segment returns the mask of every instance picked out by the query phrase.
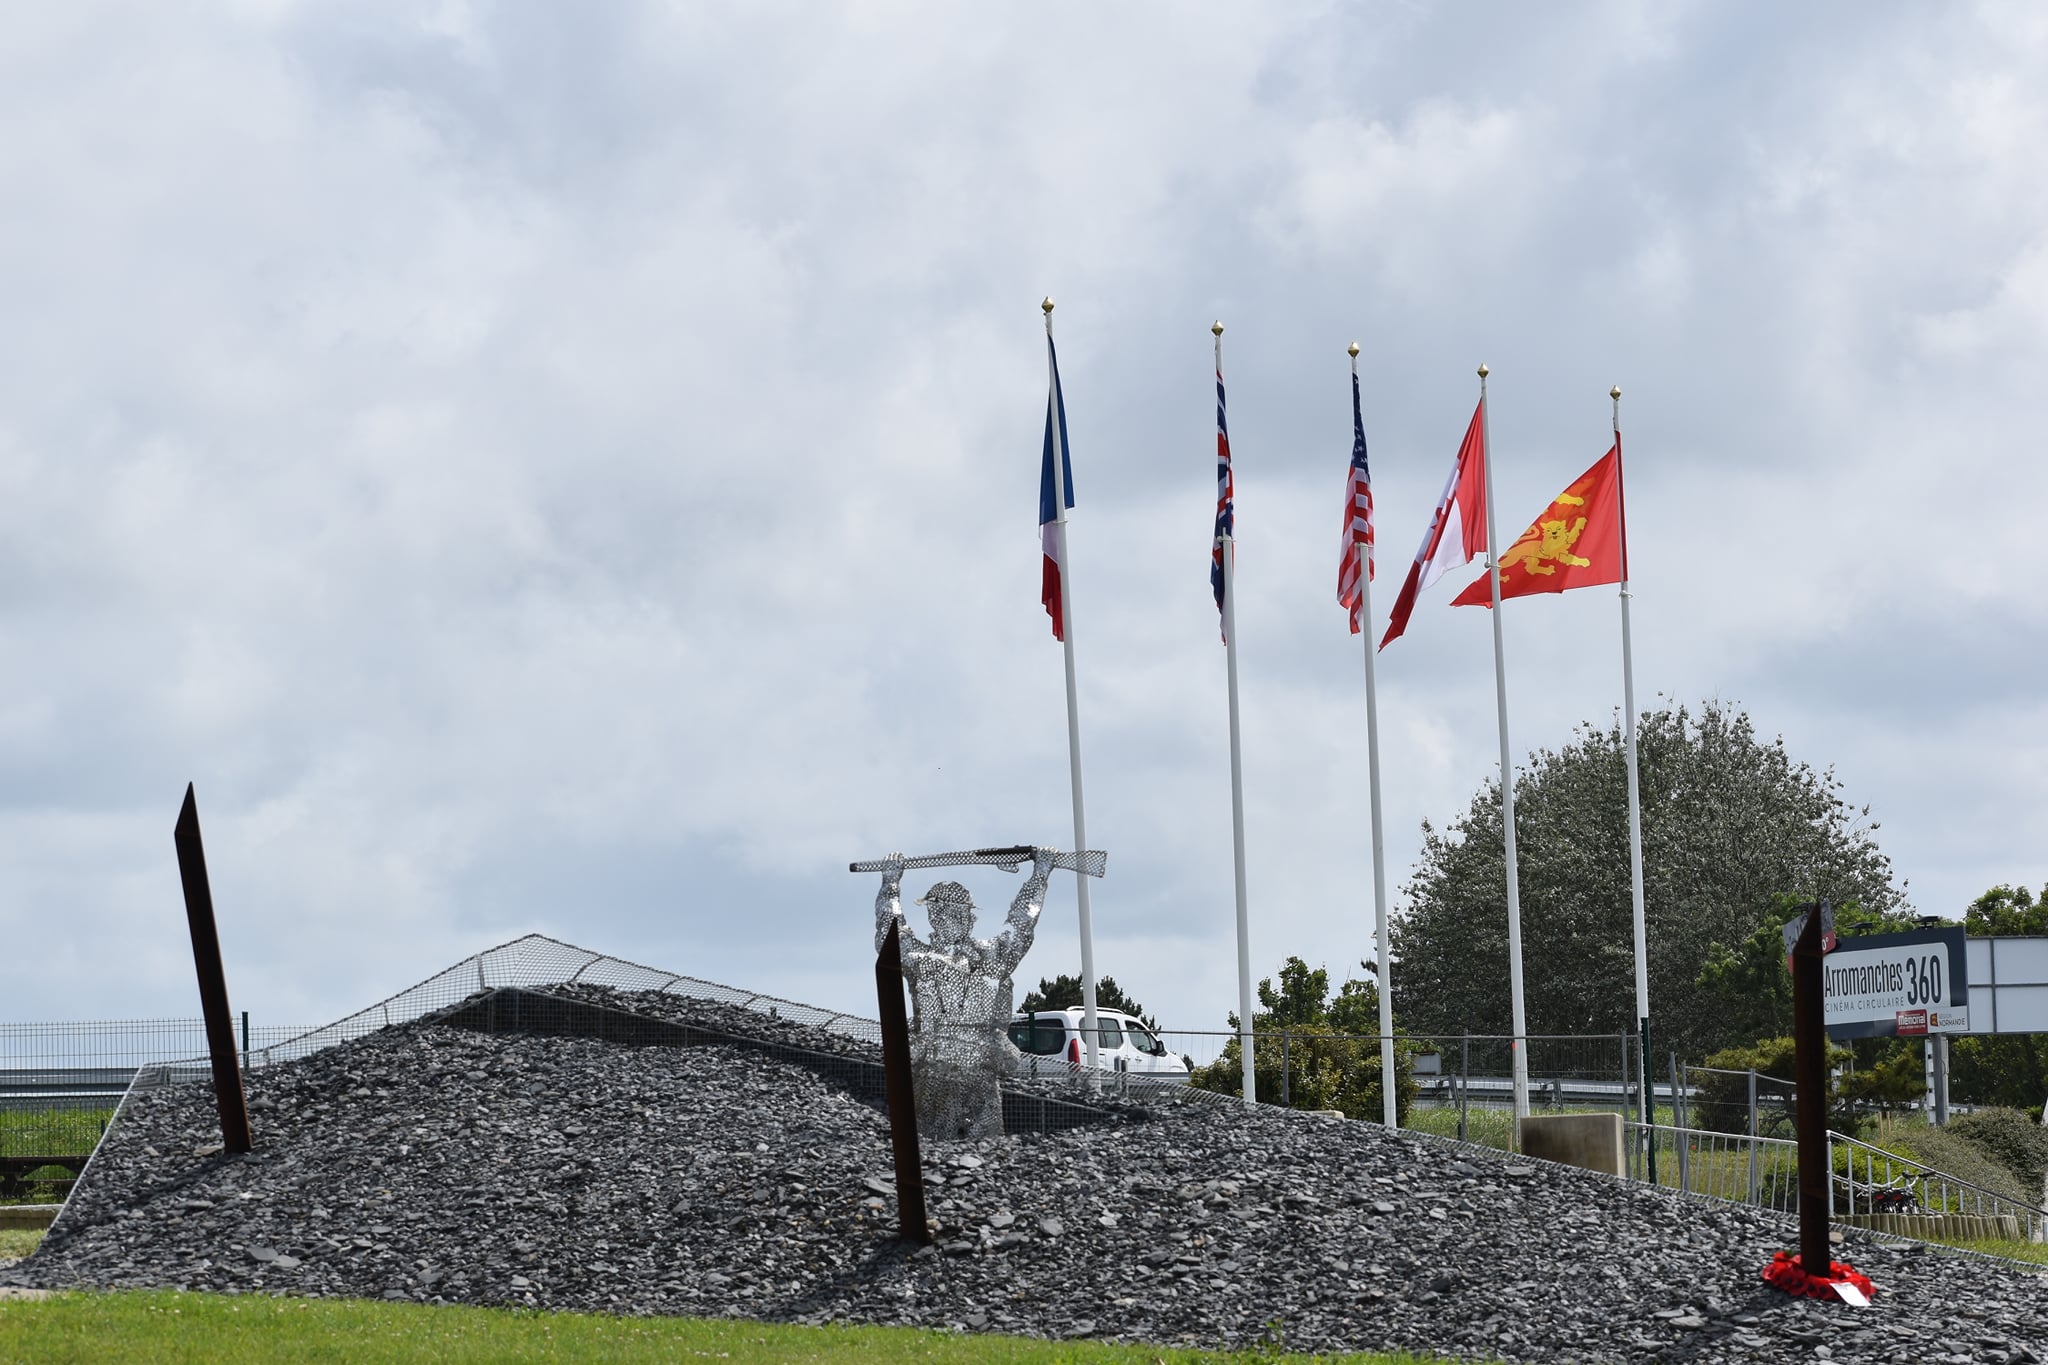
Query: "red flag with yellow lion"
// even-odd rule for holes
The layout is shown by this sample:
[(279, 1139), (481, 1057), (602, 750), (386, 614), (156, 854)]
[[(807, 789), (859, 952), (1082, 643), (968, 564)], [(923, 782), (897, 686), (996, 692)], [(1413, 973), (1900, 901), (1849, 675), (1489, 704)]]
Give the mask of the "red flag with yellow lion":
[[(1614, 447), (1562, 493), (1500, 556), (1500, 594), (1503, 598), (1621, 582), (1626, 575), (1626, 551), (1622, 517), (1619, 438)], [(1481, 576), (1453, 600), (1453, 605), (1493, 605), (1489, 576)]]

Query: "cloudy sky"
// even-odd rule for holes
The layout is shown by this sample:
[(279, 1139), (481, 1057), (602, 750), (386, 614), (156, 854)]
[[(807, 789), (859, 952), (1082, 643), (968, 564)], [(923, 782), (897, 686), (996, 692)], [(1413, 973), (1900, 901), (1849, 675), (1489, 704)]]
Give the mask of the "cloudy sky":
[[(1607, 447), (1610, 384), (1626, 391), (1639, 700), (1728, 698), (1867, 804), (1919, 910), (1951, 915), (1993, 882), (2048, 882), (2041, 377), (2048, 362), (2048, 16), (2034, 7), (1281, 5), (353, 5), (39, 6), (0, 39), (0, 312), (0, 943), (6, 1019), (196, 1014), (171, 830), (186, 782), (197, 783), (234, 1002), (262, 1024), (320, 1023), (529, 930), (792, 999), (870, 1010), (870, 879), (847, 876), (849, 858), (996, 842), (1071, 843), (1060, 654), (1038, 605), (1036, 489), (1045, 386), (1039, 298), (1054, 295), (1079, 497), (1072, 534), (1090, 840), (1112, 855), (1094, 899), (1098, 962), (1173, 1027), (1217, 1029), (1236, 1000), (1224, 663), (1206, 577), (1214, 466), (1209, 322), (1222, 318), (1239, 485), (1240, 637), (1253, 961), (1265, 975), (1289, 952), (1343, 970), (1372, 951), (1361, 649), (1332, 598), (1349, 436), (1345, 343), (1358, 339), (1382, 533), (1381, 615), (1421, 533), (1489, 363), (1499, 519), (1509, 535)], [(1488, 618), (1447, 604), (1470, 571), (1432, 590), (1380, 666), (1389, 882), (1406, 880), (1424, 818), (1451, 819), (1497, 767)], [(1513, 743), (1525, 754), (1620, 706), (1617, 603), (1605, 588), (1511, 605), (1505, 618)], [(1071, 886), (1059, 888), (1025, 976), (1078, 965)], [(1014, 882), (992, 871), (968, 880), (996, 915)]]

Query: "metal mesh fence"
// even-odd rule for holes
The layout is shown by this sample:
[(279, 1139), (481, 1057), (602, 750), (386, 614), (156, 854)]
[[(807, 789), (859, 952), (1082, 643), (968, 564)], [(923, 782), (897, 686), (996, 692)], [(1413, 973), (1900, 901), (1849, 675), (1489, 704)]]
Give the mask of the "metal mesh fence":
[[(540, 935), (530, 935), (475, 954), (382, 1001), (317, 1029), (263, 1030), (244, 1057), (255, 1069), (304, 1058), (388, 1027), (426, 1022), (493, 1033), (591, 1037), (627, 1047), (729, 1046), (806, 1067), (864, 1099), (882, 1101), (878, 1021), (639, 964)], [(1224, 1102), (1224, 1096), (1189, 1095), (1182, 1085), (1105, 1066), (1100, 1072), (1049, 1058), (1019, 1059), (1015, 1074), (1004, 1079), (1004, 1125), (1007, 1132), (1053, 1131), (1107, 1118), (1118, 1100), (1202, 1104)], [(145, 1064), (129, 1069), (130, 1090), (202, 1080), (208, 1075), (203, 1028), (188, 1020), (178, 1042), (153, 1049)]]
[(1788, 1138), (1793, 1137), (1794, 1083), (1753, 1070), (1733, 1070), (1678, 1063), (1675, 1075), (1674, 1103), (1679, 1125), (1722, 1133)]
[(854, 1040), (878, 1044), (879, 1027), (876, 1021), (654, 968), (533, 934), (475, 954), (403, 991), (340, 1020), (264, 1048), (263, 1061), (279, 1061), (304, 1056), (393, 1024), (405, 1023), (448, 1008), (478, 994), (501, 988), (543, 988), (582, 985), (607, 987), (617, 991), (666, 995), (732, 1006)]
[[(1424, 1049), (1417, 1070), (1417, 1098), (1410, 1127), (1504, 1149), (1514, 1146), (1513, 1038), (1505, 1036), (1457, 1035), (1412, 1040)], [(1532, 1113), (1617, 1112), (1633, 1117), (1639, 1109), (1636, 1039), (1629, 1034), (1561, 1036), (1532, 1035), (1526, 1039), (1529, 1105)]]
[[(1398, 1036), (1393, 1039), (1403, 1090), (1403, 1128), (1505, 1150), (1513, 1147), (1512, 1037), (1498, 1035)], [(1527, 1037), (1530, 1110), (1535, 1113), (1609, 1111), (1639, 1118), (1638, 1044), (1633, 1034)], [(1272, 1030), (1253, 1033), (1261, 1102), (1315, 1109), (1341, 1093), (1352, 1108), (1361, 1089), (1377, 1086), (1381, 1055), (1379, 1034), (1337, 1034), (1324, 1030)], [(1157, 1035), (1191, 1070), (1194, 1085), (1236, 1094), (1241, 1086), (1241, 1064), (1233, 1032), (1168, 1030)], [(1362, 1116), (1377, 1121), (1380, 1111), (1376, 1100)]]
[[(388, 1026), (439, 1014), (485, 993), (509, 989), (583, 995), (611, 994), (619, 1011), (675, 1023), (688, 1014), (698, 1028), (732, 1037), (757, 1035), (765, 1028), (796, 1050), (834, 1057), (854, 1044), (863, 1063), (879, 1061), (880, 1027), (877, 1020), (643, 965), (535, 934), (481, 952), (342, 1020), (271, 1044), (262, 1050), (262, 1063), (299, 1058)], [(1106, 1095), (1180, 1103), (1213, 1103), (1225, 1097), (1190, 1093), (1176, 1078), (1151, 1076), (1106, 1062), (1098, 1071), (1051, 1056), (1021, 1059), (1011, 1085), (1050, 1094), (1062, 1086), (1083, 1102)], [(724, 1028), (706, 1022), (706, 1007), (744, 1012), (726, 1016)], [(611, 1038), (628, 1042), (631, 1029), (615, 1020)], [(1006, 1124), (1018, 1106), (1006, 1099)], [(1061, 1115), (1053, 1117), (1048, 1126), (1069, 1126)], [(648, 1036), (676, 1037), (655, 1028)]]
[[(204, 1021), (193, 1019), (0, 1024), (0, 1202), (43, 1202), (62, 1197), (69, 1190), (138, 1072), (206, 1052)], [(303, 1032), (303, 1027), (251, 1026), (245, 1014), (238, 1029), (246, 1065), (259, 1065), (262, 1050)]]

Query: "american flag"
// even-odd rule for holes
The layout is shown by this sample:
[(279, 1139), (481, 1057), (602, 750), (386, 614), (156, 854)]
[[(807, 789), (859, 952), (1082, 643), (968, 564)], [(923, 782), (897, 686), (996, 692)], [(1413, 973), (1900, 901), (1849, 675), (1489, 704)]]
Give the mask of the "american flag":
[(1216, 376), (1217, 386), (1217, 507), (1212, 548), (1211, 582), (1219, 612), (1224, 604), (1223, 538), (1233, 534), (1234, 520), (1234, 494), (1225, 410), (1225, 391), (1219, 363)]
[(1360, 590), (1357, 546), (1364, 545), (1366, 552), (1366, 570), (1369, 580), (1374, 574), (1373, 554), (1374, 540), (1373, 504), (1369, 478), (1366, 441), (1363, 433), (1359, 381), (1354, 369), (1352, 384), (1354, 443), (1349, 471), (1342, 550), (1338, 580), (1337, 600), (1348, 611), (1351, 634), (1361, 633), (1363, 595)]

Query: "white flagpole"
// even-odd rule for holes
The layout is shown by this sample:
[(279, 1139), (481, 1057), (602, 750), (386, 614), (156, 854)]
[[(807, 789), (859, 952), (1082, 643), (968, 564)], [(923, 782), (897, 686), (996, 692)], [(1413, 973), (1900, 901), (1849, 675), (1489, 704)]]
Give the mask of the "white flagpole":
[[(1630, 616), (1631, 595), (1627, 574), (1625, 510), (1625, 481), (1622, 476), (1618, 413), (1621, 391), (1617, 385), (1610, 390), (1617, 463), (1617, 506), (1622, 554), (1622, 576), (1619, 589), (1624, 687), (1624, 722), (1631, 870), (1636, 1002), (1643, 1077), (1649, 1076), (1649, 1006), (1645, 900), (1636, 733), (1636, 711), (1633, 696), (1632, 651)], [(1646, 1079), (1643, 1096), (1650, 1094)], [(1646, 1112), (1643, 1122), (1654, 1121)]]
[[(1234, 541), (1230, 534), (1220, 537), (1224, 588), (1222, 619), (1226, 648), (1235, 879), (1235, 904), (1239, 986), (1239, 1017), (1243, 1099), (1247, 1105), (1256, 1104), (1254, 1047), (1245, 855), (1235, 618)], [(1214, 322), (1216, 372), (1220, 378), (1222, 323)], [(1234, 500), (1234, 466), (1230, 477)]]
[[(1057, 372), (1051, 340), (1052, 298), (1046, 297), (1042, 303), (1048, 340), (1050, 422), (1055, 458), (1054, 479), (1055, 541), (1059, 567), (1070, 777), (1075, 850), (1087, 849), (1075, 665), (1075, 617), (1073, 579), (1068, 549), (1066, 491), (1068, 476)], [(1096, 1079), (1099, 1038), (1089, 879), (1077, 868), (1075, 872), (1080, 936), (1086, 1058), (1091, 1085)]]
[(1498, 538), (1495, 526), (1495, 499), (1493, 489), (1494, 448), (1490, 436), (1490, 418), (1486, 382), (1490, 369), (1482, 362), (1477, 372), (1481, 382), (1481, 404), (1488, 547), (1486, 562), (1491, 583), (1498, 722), (1500, 743), (1512, 1031), (1511, 1058), (1514, 1114), (1519, 1118), (1530, 1114), (1528, 1095), (1527, 1040), (1523, 983), (1513, 768), (1509, 735), (1505, 681)]
[[(1390, 948), (1384, 853), (1376, 693), (1374, 625), (1370, 601), (1371, 564), (1369, 547), (1361, 543), (1356, 546), (1364, 649), (1372, 858), (1374, 879), (1378, 1001), (1383, 1100), (1383, 1124), (1391, 1129), (1398, 1125), (1391, 997)], [(1348, 346), (1355, 395), (1356, 391), (1358, 343)]]

